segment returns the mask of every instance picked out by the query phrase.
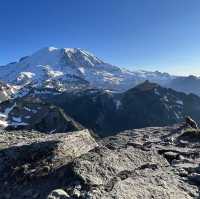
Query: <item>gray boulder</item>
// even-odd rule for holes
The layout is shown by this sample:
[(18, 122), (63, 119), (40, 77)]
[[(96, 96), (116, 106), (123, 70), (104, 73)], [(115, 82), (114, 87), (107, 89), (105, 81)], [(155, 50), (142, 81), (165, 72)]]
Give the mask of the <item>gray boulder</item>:
[[(9, 133), (10, 132), (0, 133), (0, 142), (5, 142), (0, 151), (0, 193), (4, 193), (8, 192), (11, 193), (11, 198), (21, 199), (22, 198), (33, 198), (33, 193), (38, 193), (36, 198), (44, 198), (54, 189), (65, 186), (73, 177), (71, 169), (69, 165), (74, 159), (96, 147), (98, 145), (94, 139), (90, 134), (88, 130), (84, 130), (66, 134), (54, 134), (50, 135), (37, 133), (38, 132), (30, 133), (26, 132), (26, 133), (21, 132)], [(0, 198), (4, 198), (4, 195), (0, 194)], [(26, 192), (31, 194), (22, 195)]]

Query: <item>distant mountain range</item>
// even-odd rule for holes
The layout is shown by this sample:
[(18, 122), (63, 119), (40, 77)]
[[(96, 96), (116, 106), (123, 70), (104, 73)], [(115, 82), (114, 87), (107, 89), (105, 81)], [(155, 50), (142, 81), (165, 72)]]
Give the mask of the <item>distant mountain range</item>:
[(131, 89), (122, 93), (115, 93), (105, 90), (88, 88), (71, 91), (65, 91), (59, 92), (52, 89), (41, 89), (33, 88), (26, 96), (5, 102), (0, 104), (0, 116), (2, 115), (0, 123), (6, 124), (5, 129), (33, 129), (48, 133), (61, 132), (65, 132), (80, 129), (84, 127), (92, 130), (100, 136), (106, 136), (111, 135), (123, 130), (151, 126), (164, 126), (185, 121), (184, 120), (185, 116), (189, 115), (193, 117), (196, 121), (200, 122), (200, 97), (193, 94), (187, 94), (159, 86), (158, 84), (145, 81), (145, 82)]
[(60, 107), (73, 118), (84, 126), (93, 130), (102, 136), (106, 136), (123, 130), (151, 126), (162, 126), (182, 122), (184, 121), (185, 116), (190, 115), (197, 121), (200, 122), (200, 97), (190, 93), (189, 95), (166, 88), (162, 87), (157, 84), (146, 81), (145, 82), (123, 93), (113, 93), (102, 90), (93, 90), (91, 89), (74, 92), (65, 92), (57, 96), (53, 95), (39, 94), (40, 98), (44, 100), (55, 104)]
[(190, 115), (200, 123), (200, 98), (196, 95), (200, 95), (200, 79), (194, 76), (182, 77), (169, 75), (168, 73), (141, 71), (129, 71), (107, 63), (98, 58), (92, 54), (84, 50), (75, 48), (64, 48), (60, 49), (52, 47), (48, 47), (40, 50), (30, 56), (23, 57), (19, 61), (0, 67), (0, 103), (0, 124), (1, 128), (14, 129), (33, 129), (42, 131), (48, 133), (72, 131), (73, 130), (79, 130), (85, 127), (90, 129), (102, 136), (109, 135), (127, 129), (144, 127), (149, 126), (160, 126), (167, 125), (183, 121), (186, 115)]
[(175, 90), (187, 93), (192, 93), (196, 94), (200, 96), (200, 78), (195, 76), (189, 75), (191, 76), (185, 77), (177, 77), (171, 81), (165, 86), (167, 86), (174, 89)]
[[(18, 62), (14, 62), (0, 67), (0, 80), (4, 81), (4, 82), (16, 85), (20, 88), (28, 84), (35, 87), (58, 88), (56, 89), (65, 90), (71, 88), (79, 87), (84, 85), (99, 88), (121, 92), (129, 89), (146, 80), (152, 81), (161, 85), (187, 92), (193, 92), (197, 94), (200, 94), (198, 89), (200, 80), (197, 76), (195, 80), (191, 80), (191, 77), (179, 77), (170, 75), (167, 73), (143, 71), (131, 71), (106, 63), (92, 54), (84, 50), (76, 48), (60, 48), (48, 47), (42, 49), (31, 55), (21, 58)], [(185, 90), (184, 82), (188, 85)]]

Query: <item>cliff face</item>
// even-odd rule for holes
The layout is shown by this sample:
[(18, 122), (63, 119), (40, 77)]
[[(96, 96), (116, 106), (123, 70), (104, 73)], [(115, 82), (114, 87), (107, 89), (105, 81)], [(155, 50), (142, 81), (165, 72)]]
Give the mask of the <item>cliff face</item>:
[(87, 130), (66, 134), (56, 134), (48, 135), (35, 132), (23, 132), (19, 131), (5, 132), (0, 132), (0, 198), (10, 198), (14, 199), (29, 198), (90, 198), (94, 199), (103, 198), (107, 198), (134, 199), (143, 198), (147, 199), (152, 198), (188, 198), (199, 198), (199, 175), (200, 170), (199, 165), (199, 145), (200, 137), (198, 132), (190, 131), (186, 129), (181, 129), (177, 126), (172, 127), (154, 127), (124, 131), (116, 135), (95, 141)]

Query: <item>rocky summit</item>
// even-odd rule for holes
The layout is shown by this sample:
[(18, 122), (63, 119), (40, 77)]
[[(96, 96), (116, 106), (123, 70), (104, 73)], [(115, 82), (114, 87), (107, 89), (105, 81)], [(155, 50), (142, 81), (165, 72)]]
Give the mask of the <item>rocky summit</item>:
[(94, 139), (88, 130), (84, 130), (71, 133), (63, 134), (56, 133), (50, 135), (32, 131), (2, 131), (0, 134), (0, 198), (5, 199), (19, 199), (26, 198), (51, 199), (68, 198), (75, 199), (79, 198), (84, 199), (136, 199), (140, 198), (145, 199), (175, 199), (179, 198), (184, 199), (199, 198), (200, 171), (199, 162), (200, 133), (196, 130), (184, 128), (180, 125), (163, 127), (152, 127), (123, 131), (116, 135), (100, 139)]

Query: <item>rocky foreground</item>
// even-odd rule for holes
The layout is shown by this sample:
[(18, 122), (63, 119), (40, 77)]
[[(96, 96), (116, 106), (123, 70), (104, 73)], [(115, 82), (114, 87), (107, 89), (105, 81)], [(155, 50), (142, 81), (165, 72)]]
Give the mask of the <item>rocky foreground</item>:
[(125, 131), (114, 136), (96, 140), (90, 135), (89, 131), (84, 130), (66, 134), (55, 134), (49, 135), (36, 132), (19, 131), (5, 132), (0, 132), (0, 199), (21, 199), (26, 198), (51, 199), (68, 198), (75, 199), (79, 198), (86, 199), (147, 199), (151, 198), (160, 199), (179, 199), (199, 198), (200, 172), (200, 135), (195, 131), (182, 130), (177, 126), (171, 127), (155, 127), (131, 130)]

